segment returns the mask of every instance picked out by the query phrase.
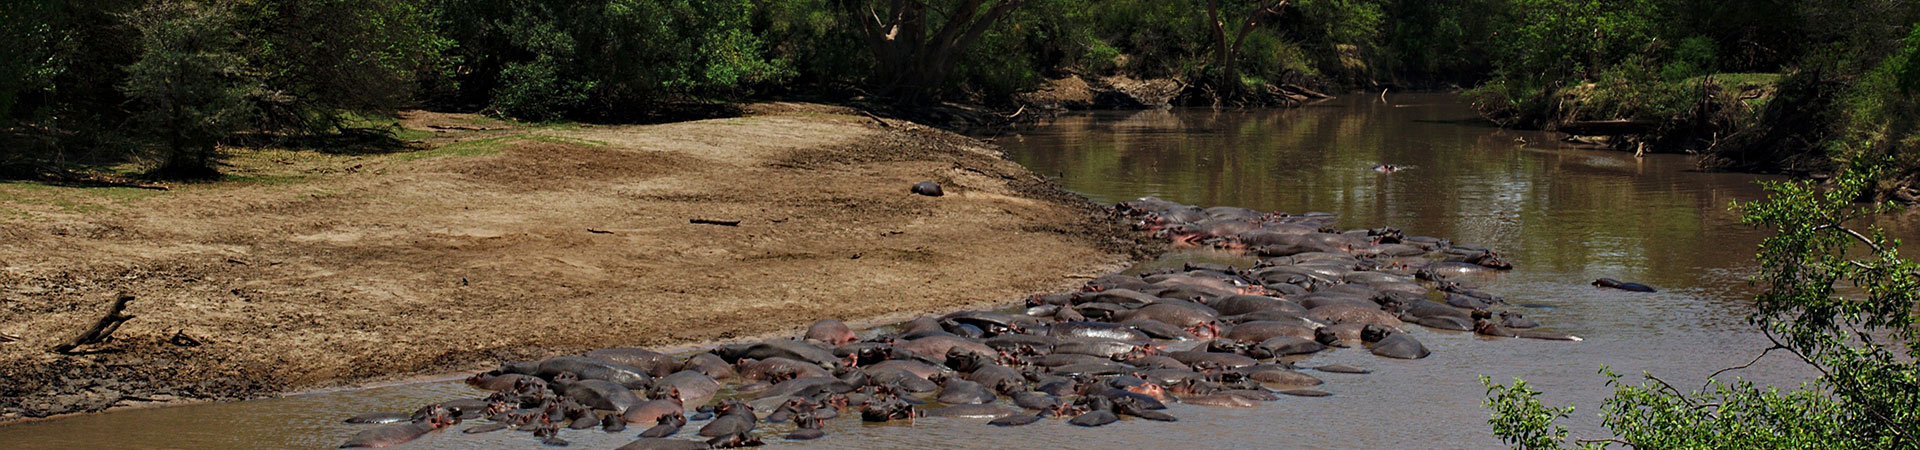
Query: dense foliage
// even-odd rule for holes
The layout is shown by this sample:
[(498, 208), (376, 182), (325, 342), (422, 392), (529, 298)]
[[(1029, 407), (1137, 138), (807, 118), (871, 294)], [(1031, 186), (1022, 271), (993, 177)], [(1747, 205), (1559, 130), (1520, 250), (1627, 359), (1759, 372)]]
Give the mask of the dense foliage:
[[(1756, 297), (1750, 320), (1775, 343), (1760, 354), (1778, 351), (1795, 356), (1823, 373), (1815, 384), (1787, 391), (1745, 383), (1713, 381), (1699, 390), (1681, 390), (1648, 373), (1644, 382), (1629, 385), (1610, 373), (1617, 391), (1602, 407), (1603, 424), (1617, 437), (1574, 442), (1587, 449), (1619, 444), (1635, 448), (1920, 449), (1920, 347), (1920, 312), (1920, 265), (1900, 257), (1897, 242), (1875, 228), (1851, 229), (1867, 215), (1887, 210), (1880, 204), (1854, 203), (1872, 185), (1885, 161), (1874, 161), (1843, 174), (1831, 188), (1824, 189), (1807, 182), (1768, 182), (1769, 199), (1736, 205), (1748, 225), (1778, 229), (1778, 234), (1763, 241), (1759, 250), (1760, 274), (1754, 279), (1767, 289)], [(1560, 448), (1569, 443), (1567, 430), (1553, 422), (1572, 413), (1573, 407), (1546, 407), (1522, 380), (1508, 386), (1487, 383), (1494, 430), (1507, 444), (1526, 449)]]
[(160, 7), (217, 11), (223, 20), (193, 22), (191, 33), (220, 36), (208, 56), (221, 55), (222, 76), (184, 78), (209, 85), (173, 88), (240, 95), (245, 107), (221, 106), (224, 96), (177, 97), (234, 120), (203, 128), (215, 142), (248, 144), (350, 131), (347, 127), (406, 107), (435, 106), (521, 119), (652, 120), (683, 108), (768, 96), (880, 102), (915, 107), (949, 101), (1002, 106), (1054, 79), (1167, 79), (1187, 88), (1181, 102), (1252, 106), (1289, 103), (1271, 93), (1479, 85), (1470, 95), (1495, 121), (1512, 126), (1548, 126), (1570, 120), (1625, 118), (1658, 121), (1657, 149), (1716, 149), (1723, 166), (1754, 166), (1804, 156), (1827, 162), (1871, 154), (1911, 159), (1913, 44), (1900, 44), (1914, 29), (1917, 8), (1900, 0), (1627, 0), (724, 0), (100, 0), (27, 2), (0, 10), (0, 58), (1, 144), (21, 150), (0, 156), (0, 173), (19, 175), (134, 158), (159, 163), (175, 149), (165, 129), (153, 126), (156, 93), (132, 78), (161, 75), (135, 63), (167, 55), (134, 12)]

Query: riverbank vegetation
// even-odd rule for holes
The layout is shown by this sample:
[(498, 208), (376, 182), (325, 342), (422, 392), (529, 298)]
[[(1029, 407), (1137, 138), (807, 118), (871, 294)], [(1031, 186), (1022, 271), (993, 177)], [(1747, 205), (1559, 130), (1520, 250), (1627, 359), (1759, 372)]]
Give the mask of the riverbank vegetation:
[(1885, 160), (1844, 172), (1828, 190), (1806, 182), (1771, 182), (1766, 200), (1736, 204), (1745, 224), (1779, 230), (1759, 246), (1760, 273), (1753, 280), (1766, 289), (1755, 297), (1755, 311), (1747, 318), (1772, 341), (1753, 361), (1777, 353), (1803, 361), (1821, 372), (1817, 383), (1792, 390), (1715, 379), (1722, 374), (1737, 375), (1738, 367), (1711, 374), (1706, 385), (1696, 389), (1673, 385), (1650, 373), (1640, 383), (1629, 383), (1602, 368), (1617, 390), (1601, 407), (1603, 424), (1615, 437), (1569, 442), (1569, 432), (1555, 420), (1570, 416), (1575, 407), (1546, 407), (1522, 379), (1505, 386), (1486, 380), (1495, 433), (1514, 448), (1549, 449), (1575, 444), (1581, 448), (1604, 448), (1616, 444), (1634, 448), (1763, 448), (1920, 449), (1920, 366), (1915, 361), (1920, 355), (1920, 313), (1920, 265), (1899, 256), (1898, 243), (1873, 226), (1859, 227), (1869, 215), (1889, 210), (1885, 203), (1856, 204), (1855, 200), (1873, 188)]
[[(534, 121), (655, 121), (729, 114), (731, 101), (778, 98), (858, 104), (907, 116), (948, 107), (989, 118), (1021, 107), (1290, 106), (1320, 98), (1324, 92), (1462, 88), (1487, 117), (1504, 126), (1596, 131), (1615, 145), (1635, 150), (1702, 153), (1709, 168), (1824, 173), (1859, 157), (1891, 155), (1905, 168), (1920, 167), (1914, 152), (1914, 53), (1920, 49), (1920, 8), (1897, 0), (1768, 0), (1732, 3), (1703, 0), (1466, 0), (1106, 0), (110, 0), (95, 2), (35, 2), (0, 13), (0, 34), (12, 42), (0, 55), (0, 110), (4, 116), (0, 173), (10, 177), (71, 177), (74, 170), (138, 167), (160, 177), (208, 177), (216, 172), (220, 145), (403, 148), (386, 118), (399, 109), (423, 107)], [(1915, 171), (1894, 169), (1876, 192), (1920, 194), (1902, 190)]]
[(1835, 173), (1854, 161), (1892, 159), (1896, 162), (1866, 195), (1891, 194), (1911, 203), (1920, 166), (1913, 129), (1920, 114), (1913, 99), (1919, 93), (1920, 7), (1909, 1), (1839, 0), (1728, 2), (1681, 0), (1597, 1), (1581, 0), (1518, 1), (1486, 13), (1495, 21), (1488, 79), (1465, 96), (1490, 119), (1505, 126), (1557, 129), (1575, 134), (1606, 135), (1606, 142), (1633, 151), (1700, 153), (1704, 168), (1795, 173)]

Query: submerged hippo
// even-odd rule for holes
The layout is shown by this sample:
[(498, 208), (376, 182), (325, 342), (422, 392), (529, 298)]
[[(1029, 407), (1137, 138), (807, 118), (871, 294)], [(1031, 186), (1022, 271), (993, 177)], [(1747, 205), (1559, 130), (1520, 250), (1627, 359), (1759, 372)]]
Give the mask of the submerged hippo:
[(1636, 292), (1657, 292), (1654, 288), (1646, 285), (1637, 283), (1625, 282), (1609, 278), (1600, 278), (1591, 283), (1594, 286), (1602, 288), (1610, 288)]

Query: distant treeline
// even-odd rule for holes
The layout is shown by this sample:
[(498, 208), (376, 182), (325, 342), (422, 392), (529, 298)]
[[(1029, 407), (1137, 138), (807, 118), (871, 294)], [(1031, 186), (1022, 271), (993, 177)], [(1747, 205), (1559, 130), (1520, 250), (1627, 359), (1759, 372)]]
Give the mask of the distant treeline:
[(1561, 88), (1624, 74), (1674, 79), (1724, 72), (1865, 73), (1882, 62), (1914, 23), (1911, 2), (1888, 0), (1747, 1), (1679, 0), (187, 0), (47, 0), (0, 7), (0, 80), (0, 108), (7, 122), (0, 172), (53, 162), (141, 157), (168, 175), (208, 175), (215, 144), (347, 133), (397, 109), (422, 106), (482, 112), (522, 120), (635, 120), (657, 115), (664, 105), (779, 97), (862, 101), (910, 106), (947, 101), (1002, 106), (1051, 79), (1073, 76), (1180, 80), (1188, 103), (1257, 106), (1271, 85), (1299, 85), (1318, 89), (1477, 86), (1491, 117), (1515, 125), (1544, 123)]

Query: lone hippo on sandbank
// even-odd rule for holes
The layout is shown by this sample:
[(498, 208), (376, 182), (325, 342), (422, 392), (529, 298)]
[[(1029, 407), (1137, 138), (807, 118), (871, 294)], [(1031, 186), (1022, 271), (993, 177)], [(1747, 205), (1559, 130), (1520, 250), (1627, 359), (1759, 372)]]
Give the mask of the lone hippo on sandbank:
[(915, 194), (932, 197), (939, 197), (944, 195), (942, 187), (938, 184), (932, 181), (923, 181), (912, 185), (910, 191)]
[(1600, 278), (1590, 283), (1594, 286), (1602, 288), (1610, 288), (1628, 291), (1639, 292), (1656, 292), (1655, 288), (1639, 283), (1625, 282), (1609, 278)]

